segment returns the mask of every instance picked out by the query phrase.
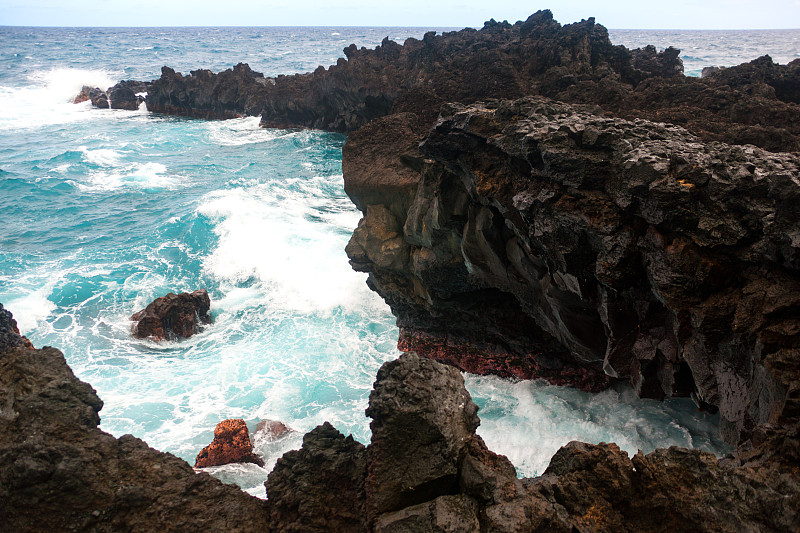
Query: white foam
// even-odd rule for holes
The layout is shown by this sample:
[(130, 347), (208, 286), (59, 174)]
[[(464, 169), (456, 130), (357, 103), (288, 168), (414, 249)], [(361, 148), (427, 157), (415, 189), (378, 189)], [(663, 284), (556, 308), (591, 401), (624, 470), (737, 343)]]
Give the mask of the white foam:
[(104, 166), (119, 166), (122, 154), (112, 149), (100, 149), (90, 150), (85, 146), (81, 146), (77, 149), (82, 152), (84, 159), (89, 163)]
[(718, 454), (724, 453), (728, 450), (716, 435), (716, 426), (706, 414), (698, 413), (693, 416), (680, 410), (686, 406), (678, 402), (660, 402), (638, 399), (630, 388), (612, 389), (596, 394), (586, 393), (567, 387), (556, 387), (541, 381), (510, 382), (494, 377), (465, 376), (466, 383), (473, 397), (482, 407), (479, 413), (481, 424), (478, 431), (491, 450), (507, 456), (517, 468), (520, 475), (533, 476), (542, 474), (552, 457), (559, 448), (574, 440), (593, 443), (614, 442), (631, 456), (639, 450), (648, 453), (657, 447), (674, 445), (690, 447), (697, 446)]
[(52, 292), (53, 284), (50, 283), (26, 295), (12, 299), (6, 302), (5, 306), (13, 315), (16, 321), (21, 334), (25, 335), (28, 334), (37, 328), (39, 324), (45, 321), (55, 309), (56, 305), (47, 298)]
[[(163, 164), (155, 162), (129, 163), (110, 170), (101, 170), (89, 172), (86, 177), (87, 181), (78, 183), (79, 187), (85, 190), (103, 191), (116, 190), (122, 188), (169, 189), (180, 186), (183, 180), (180, 176), (167, 173), (167, 167)], [(110, 164), (112, 159), (107, 159), (106, 163)]]
[(103, 114), (103, 110), (91, 109), (91, 103), (72, 104), (84, 84), (105, 90), (116, 83), (114, 73), (104, 70), (68, 69), (53, 69), (35, 72), (29, 76), (30, 85), (23, 87), (0, 87), (0, 130), (7, 130), (38, 127), (96, 119)]
[(285, 182), (278, 186), (270, 183), (251, 187), (216, 191), (206, 196), (198, 211), (214, 223), (219, 242), (203, 266), (216, 278), (234, 285), (256, 281), (271, 305), (301, 313), (328, 312), (337, 307), (360, 309), (366, 304), (376, 302), (376, 295), (365, 286), (364, 275), (353, 272), (343, 251), (347, 241), (329, 222), (346, 223), (349, 228), (354, 227), (358, 217), (357, 212), (326, 214), (315, 209), (323, 199), (315, 198), (312, 192), (284, 189)]
[(268, 142), (284, 134), (279, 130), (259, 128), (260, 117), (245, 117), (244, 118), (232, 119), (221, 121), (210, 121), (205, 124), (208, 131), (209, 138), (213, 143), (225, 146), (239, 146), (259, 143)]

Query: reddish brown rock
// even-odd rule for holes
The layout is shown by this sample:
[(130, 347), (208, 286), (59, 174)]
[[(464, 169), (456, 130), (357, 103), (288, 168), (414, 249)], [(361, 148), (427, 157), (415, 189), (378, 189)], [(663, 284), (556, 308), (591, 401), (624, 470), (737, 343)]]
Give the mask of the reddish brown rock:
[(214, 441), (199, 453), (196, 459), (195, 468), (202, 468), (233, 463), (253, 463), (263, 467), (264, 463), (262, 459), (253, 453), (253, 447), (249, 435), (249, 431), (243, 419), (229, 419), (218, 423), (214, 431)]
[(132, 315), (130, 319), (135, 322), (132, 328), (132, 336), (139, 338), (150, 338), (154, 340), (170, 340), (189, 337), (200, 330), (202, 324), (211, 323), (211, 318), (208, 312), (210, 308), (210, 299), (206, 290), (202, 289), (189, 293), (178, 294), (170, 293), (163, 297), (157, 298), (144, 309)]
[(287, 426), (282, 422), (274, 420), (262, 420), (256, 427), (256, 435), (263, 435), (263, 439), (269, 442), (279, 439), (286, 435), (295, 431)]
[(90, 93), (94, 90), (99, 91), (99, 88), (96, 89), (86, 85), (84, 85), (81, 90), (79, 94), (74, 98), (73, 103), (76, 104), (81, 103), (87, 101), (91, 99)]

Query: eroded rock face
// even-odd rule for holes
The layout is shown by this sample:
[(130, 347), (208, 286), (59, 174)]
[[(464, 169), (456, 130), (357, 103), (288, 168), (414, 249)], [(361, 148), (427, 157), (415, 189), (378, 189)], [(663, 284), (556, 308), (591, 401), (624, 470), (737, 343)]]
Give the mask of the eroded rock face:
[(144, 96), (137, 96), (142, 93), (146, 93), (149, 89), (150, 83), (131, 80), (125, 80), (108, 89), (107, 93), (111, 109), (137, 110), (142, 102), (144, 102)]
[(189, 293), (182, 293), (178, 294), (170, 293), (153, 301), (144, 309), (134, 314), (129, 319), (134, 322), (132, 326), (132, 336), (139, 338), (150, 338), (154, 340), (173, 340), (177, 338), (186, 338), (198, 332), (203, 324), (211, 323), (211, 318), (208, 312), (210, 308), (210, 299), (205, 288)]
[(37, 350), (26, 347), (22, 338), (7, 342), (15, 333), (4, 319), (8, 315), (0, 312), (0, 403), (0, 522), (5, 530), (23, 533), (47, 531), (263, 531), (268, 519), (265, 503), (205, 474), (195, 474), (190, 465), (172, 455), (156, 451), (140, 440), (129, 435), (117, 439), (97, 428), (102, 403), (91, 386), (77, 379), (67, 365), (61, 352), (49, 347)]
[(263, 467), (264, 463), (263, 459), (254, 453), (247, 426), (243, 419), (228, 419), (218, 423), (214, 431), (214, 438), (211, 444), (200, 451), (196, 458), (195, 468), (202, 468), (233, 463), (253, 463)]
[[(377, 166), (390, 170), (392, 164), (379, 161), (365, 168), (365, 160), (345, 149), (345, 181), (375, 184), (346, 189), (365, 214), (347, 249), (355, 269), (370, 272), (369, 283), (391, 306), (401, 328), (400, 348), (417, 350), (470, 371), (481, 369), (525, 377), (555, 377), (591, 388), (602, 374), (628, 380), (641, 396), (659, 398), (693, 393), (721, 410), (723, 435), (732, 443), (761, 423), (774, 422), (788, 393), (764, 362), (775, 352), (799, 353), (800, 263), (795, 235), (800, 235), (798, 158), (788, 154), (772, 154), (753, 147), (706, 143), (679, 127), (641, 121), (627, 121), (595, 114), (593, 110), (530, 97), (514, 101), (467, 106), (450, 105), (422, 144), (418, 160), (423, 160), (414, 197), (400, 201), (392, 189), (381, 199), (379, 183), (360, 178)], [(357, 132), (353, 142), (367, 144), (369, 139)], [(365, 153), (380, 153), (379, 141)], [(410, 165), (401, 179), (410, 184)]]

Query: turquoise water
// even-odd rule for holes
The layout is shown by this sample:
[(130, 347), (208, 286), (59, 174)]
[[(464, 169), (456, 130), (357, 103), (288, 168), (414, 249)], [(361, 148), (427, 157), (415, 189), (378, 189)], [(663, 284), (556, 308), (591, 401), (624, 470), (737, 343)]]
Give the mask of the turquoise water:
[[(0, 300), (13, 312), (21, 328), (37, 346), (52, 345), (62, 349), (75, 374), (94, 385), (104, 402), (101, 428), (117, 436), (130, 433), (189, 461), (210, 441), (217, 421), (239, 416), (253, 425), (263, 418), (282, 420), (298, 432), (276, 442), (256, 442), (268, 466), (238, 465), (211, 469), (214, 474), (262, 496), (265, 475), (280, 454), (301, 444), (301, 434), (326, 420), (363, 442), (369, 442), (369, 420), (363, 415), (376, 371), (383, 362), (396, 357), (397, 330), (388, 307), (365, 286), (365, 275), (351, 271), (343, 250), (360, 215), (343, 192), (341, 170), (342, 135), (321, 132), (258, 129), (258, 117), (216, 122), (159, 116), (140, 111), (99, 110), (69, 102), (84, 84), (107, 87), (122, 78), (153, 79), (165, 63), (183, 71), (198, 68), (224, 69), (242, 60), (268, 75), (304, 71), (335, 62), (349, 42), (375, 47), (386, 35), (401, 41), (408, 36), (422, 37), (427, 28), (304, 28), (62, 29), (0, 28), (0, 247)], [(698, 446), (720, 454), (725, 448), (715, 436), (715, 418), (697, 412), (689, 401), (643, 402), (624, 389), (590, 395), (537, 382), (510, 382), (491, 377), (467, 376), (467, 385), (481, 409), (480, 433), (492, 449), (509, 456), (523, 475), (540, 474), (556, 449), (571, 440), (616, 441), (629, 453), (669, 445)], [(207, 287), (215, 321), (203, 333), (182, 342), (157, 343), (130, 338), (128, 317), (159, 295)], [(649, 34), (625, 35), (629, 45), (645, 44)], [(703, 42), (703, 34), (694, 31), (692, 43)]]

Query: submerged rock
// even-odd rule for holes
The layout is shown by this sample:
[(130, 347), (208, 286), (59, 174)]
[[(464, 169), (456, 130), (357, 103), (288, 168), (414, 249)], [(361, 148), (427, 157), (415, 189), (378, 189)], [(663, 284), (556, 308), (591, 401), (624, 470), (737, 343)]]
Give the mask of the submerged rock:
[(132, 336), (139, 338), (150, 338), (154, 340), (173, 340), (177, 338), (187, 338), (199, 331), (202, 325), (210, 323), (212, 319), (208, 312), (210, 308), (210, 299), (205, 288), (189, 293), (182, 293), (178, 294), (170, 293), (153, 301), (144, 309), (134, 314), (129, 319), (134, 322), (132, 326)]
[(287, 426), (282, 422), (274, 420), (262, 420), (257, 424), (255, 433), (254, 440), (259, 440), (267, 442), (278, 440), (291, 433), (296, 433), (296, 431)]
[(243, 419), (230, 419), (219, 422), (215, 428), (213, 443), (201, 450), (196, 459), (195, 468), (202, 468), (233, 463), (253, 463), (263, 467), (264, 463), (263, 459), (253, 453), (253, 448), (246, 423)]

